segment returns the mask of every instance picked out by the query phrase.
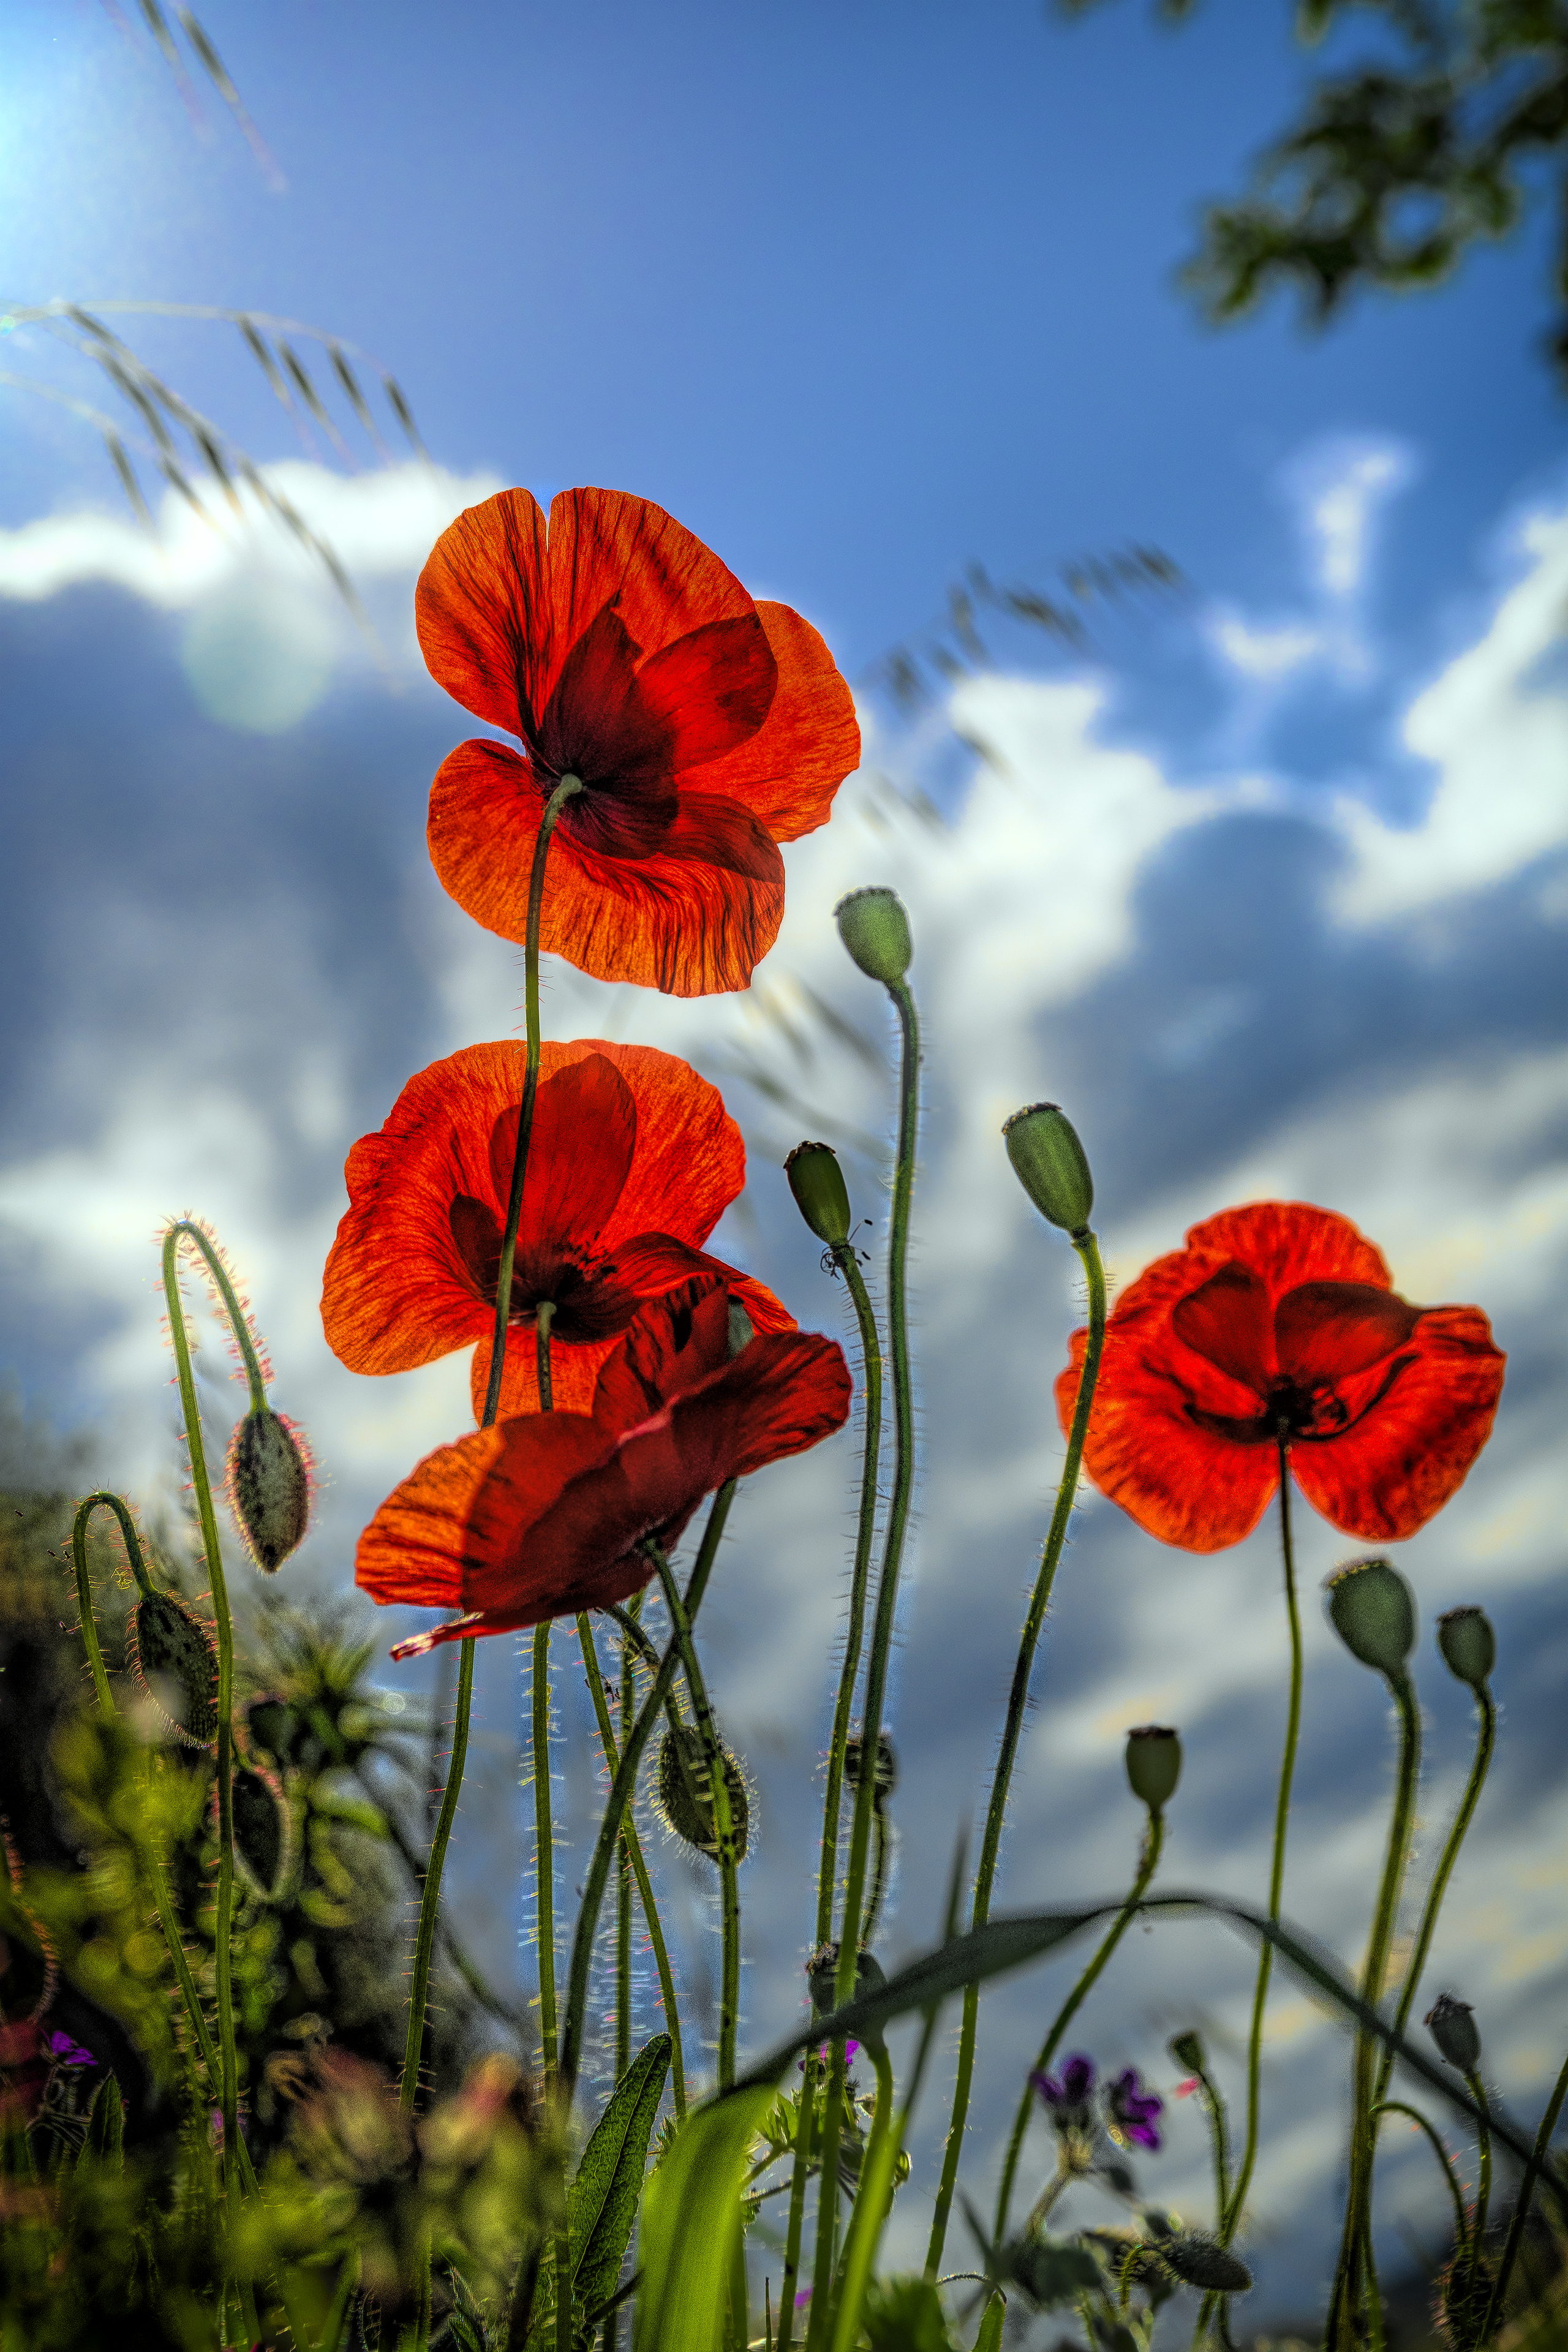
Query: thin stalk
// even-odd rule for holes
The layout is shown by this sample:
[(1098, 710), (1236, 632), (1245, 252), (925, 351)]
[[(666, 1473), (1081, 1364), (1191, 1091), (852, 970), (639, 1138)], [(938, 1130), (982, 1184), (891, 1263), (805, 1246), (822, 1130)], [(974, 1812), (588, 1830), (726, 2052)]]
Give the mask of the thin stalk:
[[(973, 1894), (971, 1925), (978, 1928), (987, 1921), (1010, 1788), (1027, 1703), (1030, 1675), (1069, 1523), (1104, 1341), (1106, 1316), (1106, 1282), (1095, 1234), (1087, 1228), (1070, 1237), (1081, 1261), (1088, 1284), (1088, 1337), (1083, 1367), (1056, 1501), (1016, 1660), (1000, 1749), (994, 1775)], [(964, 1993), (952, 2111), (925, 2266), (925, 2277), (934, 2280), (939, 2273), (954, 2192), (972, 2085), (978, 2019), (978, 1988), (970, 1985)]]
[[(541, 819), (531, 864), (525, 936), (525, 1071), (509, 1199), (498, 1269), (496, 1309), (487, 1393), (479, 1427), (491, 1427), (497, 1416), (505, 1360), (515, 1250), (521, 1209), (540, 1059), (539, 971), (540, 919), (549, 844), (561, 808), (582, 786), (582, 779), (567, 774), (556, 787)], [(450, 1759), (425, 1879), (416, 1942), (408, 2035), (399, 2098), (405, 2112), (412, 2113), (416, 2102), (427, 1993), (444, 1865), (457, 1811), (467, 1751), (473, 1683), (473, 1635), (462, 1640)]]
[[(192, 1240), (224, 1294), (226, 1307), (234, 1292), (208, 1238), (188, 1219), (169, 1226), (163, 1244), (163, 1276), (190, 1464), (211, 1591), (218, 1653), (217, 1720), (216, 1751), (219, 1848), (215, 1927), (216, 2001), (221, 2065), (221, 2099), (226, 2161), (238, 2143), (237, 2055), (234, 2030), (231, 1948), (234, 1876), (232, 1767), (233, 1636), (221, 1549), (208, 1472), (178, 1271), (180, 1241)], [(235, 1299), (231, 1321), (249, 1371), (256, 1360), (245, 1318)], [(259, 1365), (251, 1376), (253, 1398), (259, 1381)]]
[[(1353, 2071), (1349, 2185), (1342, 2246), (1330, 2309), (1329, 2343), (1349, 2345), (1368, 2280), (1363, 2238), (1369, 2227), (1371, 2156), (1376, 2129), (1371, 2125), (1375, 2044), (1364, 2029), (1358, 2031)], [(1400, 1746), (1395, 1792), (1384, 1864), (1360, 1990), (1363, 2000), (1375, 2008), (1382, 1999), (1414, 1822), (1420, 1762), (1420, 1723), (1414, 1688), (1406, 1674), (1387, 1677), (1400, 1719)]]
[(1486, 2236), (1492, 2176), (1492, 2157), (1489, 2113), (1485, 2086), (1478, 2072), (1472, 2069), (1466, 2072), (1466, 2084), (1483, 2116), (1477, 2127), (1479, 2166), (1476, 2207), (1471, 2237), (1471, 2270), (1473, 2282), (1478, 2271)]
[(1424, 2114), (1398, 2100), (1378, 2101), (1373, 2112), (1373, 2120), (1383, 2114), (1393, 2113), (1402, 2115), (1419, 2127), (1426, 2137), (1440, 2166), (1453, 2203), (1457, 2248), (1461, 2256), (1467, 2252), (1469, 2245), (1469, 2232), (1462, 2187), (1455, 2165), (1435, 2127)]
[(740, 1984), (740, 1913), (737, 1866), (723, 1748), (717, 1733), (685, 1606), (667, 1559), (650, 1539), (647, 1546), (658, 1573), (691, 1704), (695, 1727), (702, 1741), (721, 1885), (721, 1987), (717, 2080), (721, 2093), (734, 2081)]
[[(1277, 1790), (1269, 1885), (1268, 1918), (1277, 1923), (1281, 1914), (1289, 1819), (1300, 1727), (1303, 1670), (1303, 1655), (1292, 1537), (1289, 1442), (1282, 1434), (1278, 1441), (1280, 1542), (1290, 1654), (1287, 1724)], [(1259, 2142), (1261, 2058), (1266, 2011), (1274, 1948), (1266, 1941), (1260, 1951), (1248, 2042), (1246, 2137), (1231, 2200), (1219, 2233), (1221, 2243), (1229, 2246), (1240, 2223), (1256, 2164)]]
[(1200, 2083), (1210, 2124), (1215, 2183), (1215, 2204), (1216, 2222), (1223, 2220), (1229, 2205), (1227, 2116), (1223, 2096), (1205, 2068), (1195, 2069)]
[(885, 1798), (879, 1794), (873, 1797), (872, 1828), (874, 1856), (862, 1927), (862, 1943), (868, 1947), (874, 1938), (887, 1887), (890, 1843)]
[(1539, 2129), (1529, 2163), (1524, 2171), (1479, 2340), (1487, 2344), (1503, 2316), (1507, 2291), (1521, 2248), (1536, 2182), (1546, 2164), (1550, 2146), (1568, 2090), (1568, 2058), (1564, 2060)]
[[(1496, 1706), (1489, 1689), (1482, 1687), (1475, 1691), (1478, 1717), (1477, 1745), (1470, 1772), (1458, 1811), (1429, 1887), (1408, 1965), (1394, 2021), (1395, 2032), (1405, 2034), (1448, 1883), (1484, 1786), (1495, 1745)], [(1393, 2053), (1384, 2050), (1373, 2094), (1375, 2101), (1382, 2101), (1393, 2071)]]
[(810, 2170), (818, 2059), (815, 2046), (805, 2054), (800, 2114), (791, 2185), (780, 2303), (778, 2352), (791, 2352), (804, 2221), (805, 2192)]
[[(631, 1963), (632, 1874), (630, 1861), (632, 1825), (629, 1819), (624, 1825), (617, 1879), (616, 1951), (616, 2080), (619, 2080), (629, 2066), (631, 2045), (632, 1971)], [(631, 1646), (622, 1638), (619, 1702), (621, 1725), (628, 1724), (635, 1711), (635, 1683)], [(585, 1618), (578, 1618), (579, 1641), (586, 1640), (587, 1654), (594, 1653), (592, 1632)], [(607, 2326), (605, 2352), (614, 2352), (614, 2338), (619, 2325)]]
[(531, 1648), (531, 1731), (535, 1840), (536, 1918), (542, 2067), (547, 2080), (555, 2074), (558, 2058), (553, 1902), (554, 1880), (550, 1745), (551, 1694), (548, 1660), (551, 1622), (548, 1619), (534, 1628)]
[[(621, 1822), (633, 1796), (643, 1754), (680, 1664), (679, 1644), (672, 1639), (642, 1706), (623, 1744), (619, 1762), (605, 1807), (586, 1877), (572, 1948), (558, 2069), (563, 2101), (570, 2101), (581, 2053), (594, 1941), (610, 1864), (618, 1841)], [(688, 1627), (694, 1621), (713, 1567), (737, 1482), (731, 1479), (717, 1491), (683, 1602)]]
[(111, 1721), (116, 1717), (97, 1633), (86, 1547), (87, 1528), (94, 1511), (100, 1507), (110, 1508), (120, 1522), (127, 1551), (133, 1564), (140, 1559), (140, 1546), (130, 1513), (121, 1497), (105, 1490), (89, 1495), (77, 1508), (72, 1528), (72, 1552), (81, 1630), (95, 1691), (101, 1712)]
[[(437, 1919), (437, 1938), (479, 2005), (527, 2040), (531, 2037), (531, 2026), (526, 2014), (497, 1994), (479, 1969), (445, 1913)], [(426, 1866), (394, 1810), (388, 1805), (365, 1774), (363, 1763), (353, 1769), (386, 1826), (387, 1832), (417, 1888), (422, 1889)], [(452, 1655), (453, 1645), (447, 1644), (437, 1654), (444, 1658)]]
[[(676, 1990), (653, 1890), (634, 1823), (628, 1816), (623, 1826), (623, 1848), (635, 1879), (655, 1958), (666, 2021), (672, 2045), (672, 2092), (677, 2120), (684, 2120), (687, 2106), (682, 2040)], [(588, 1620), (579, 1616), (577, 1627), (606, 1764), (613, 1778), (619, 1769), (620, 1756)], [(622, 1725), (632, 1722), (635, 1692), (624, 1682)]]
[(551, 1328), (556, 1309), (553, 1301), (540, 1301), (535, 1311), (536, 1344), (536, 1373), (541, 1412), (552, 1412), (552, 1392), (551, 1343)]
[(847, 2242), (837, 2295), (832, 2352), (851, 2352), (860, 2334), (860, 2311), (887, 2207), (898, 2147), (890, 2143), (894, 2090), (891, 2063), (884, 2042), (879, 2038), (869, 2051), (877, 2075), (878, 2087), (872, 2122), (861, 2167), (860, 2186)]
[(1125, 1903), (1060, 2008), (1024, 2088), (1007, 2148), (998, 2196), (993, 2238), (998, 2244), (1004, 2240), (1018, 2161), (1035, 2101), (1034, 2078), (1047, 2070), (1073, 2019), (1110, 1960), (1135, 1915), (1159, 1864), (1164, 1832), (1163, 1811), (1152, 1808), (1149, 1811), (1138, 1870)]

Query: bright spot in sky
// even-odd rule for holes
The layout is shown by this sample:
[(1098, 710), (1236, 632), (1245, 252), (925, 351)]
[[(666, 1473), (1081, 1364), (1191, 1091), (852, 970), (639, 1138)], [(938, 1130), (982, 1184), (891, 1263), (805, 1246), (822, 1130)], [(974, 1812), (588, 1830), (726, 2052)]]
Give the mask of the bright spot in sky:
[(182, 667), (197, 700), (212, 718), (237, 730), (267, 734), (284, 733), (316, 708), (327, 691), (334, 665), (333, 631), (324, 621), (320, 602), (280, 582), (251, 582), (217, 592), (195, 609), (186, 626), (181, 651)]

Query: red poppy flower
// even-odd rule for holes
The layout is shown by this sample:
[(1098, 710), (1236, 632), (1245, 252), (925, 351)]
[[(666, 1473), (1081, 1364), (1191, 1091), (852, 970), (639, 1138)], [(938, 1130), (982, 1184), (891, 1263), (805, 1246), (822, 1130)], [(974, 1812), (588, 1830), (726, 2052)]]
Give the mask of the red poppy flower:
[[(1122, 1293), (1110, 1318), (1083, 1460), (1093, 1483), (1153, 1536), (1186, 1549), (1207, 1553), (1238, 1542), (1258, 1524), (1278, 1487), (1279, 1438), (1289, 1443), (1290, 1467), (1306, 1497), (1339, 1529), (1374, 1542), (1410, 1537), (1455, 1493), (1491, 1429), (1505, 1365), (1482, 1311), (1473, 1307), (1415, 1307), (1395, 1295), (1384, 1256), (1345, 1219), (1309, 1204), (1268, 1202), (1231, 1210), (1190, 1230), (1184, 1250), (1156, 1260)], [(1064, 1432), (1076, 1402), (1088, 1333), (1077, 1331), (1056, 1394)]]
[[(515, 1259), (500, 1416), (538, 1411), (535, 1318), (540, 1302), (553, 1301), (552, 1383), (556, 1409), (587, 1411), (602, 1363), (642, 1303), (705, 1271), (720, 1274), (763, 1333), (794, 1328), (793, 1319), (768, 1288), (700, 1249), (744, 1181), (744, 1144), (717, 1090), (680, 1059), (652, 1048), (582, 1040), (543, 1045)], [(380, 1133), (360, 1139), (345, 1164), (351, 1202), (326, 1265), (321, 1314), (329, 1344), (350, 1370), (376, 1375), (409, 1370), (477, 1340), (470, 1383), (478, 1419), (489, 1376), (500, 1252), (512, 1174), (525, 1053), (510, 1042), (472, 1046), (434, 1064), (407, 1082)]]
[(575, 488), (554, 499), (548, 520), (528, 491), (510, 490), (465, 511), (441, 536), (417, 583), (416, 620), (431, 675), (478, 718), (521, 739), (521, 753), (483, 738), (464, 742), (446, 759), (431, 791), (427, 845), (442, 886), (484, 927), (521, 942), (539, 818), (560, 777), (575, 772), (584, 788), (563, 807), (551, 848), (540, 943), (600, 979), (633, 981), (682, 996), (742, 988), (776, 936), (784, 907), (784, 870), (777, 846), (825, 823), (837, 788), (859, 760), (859, 737), (849, 691), (819, 635), (786, 605), (753, 600), (704, 543), (651, 502), (606, 489)]
[(506, 1632), (624, 1599), (647, 1582), (652, 1570), (641, 1544), (651, 1534), (667, 1549), (677, 1541), (703, 1496), (725, 1482), (813, 1445), (846, 1422), (850, 1400), (850, 1377), (837, 1342), (798, 1331), (754, 1337), (731, 1357), (731, 1298), (722, 1280), (702, 1276), (641, 1309), (600, 1372), (591, 1413), (538, 1414), (498, 1423), (433, 1452), (383, 1505), (358, 1544), (355, 1580), (377, 1601), (466, 1611), (464, 1617), (398, 1645), (392, 1655), (404, 1657), (466, 1634)]

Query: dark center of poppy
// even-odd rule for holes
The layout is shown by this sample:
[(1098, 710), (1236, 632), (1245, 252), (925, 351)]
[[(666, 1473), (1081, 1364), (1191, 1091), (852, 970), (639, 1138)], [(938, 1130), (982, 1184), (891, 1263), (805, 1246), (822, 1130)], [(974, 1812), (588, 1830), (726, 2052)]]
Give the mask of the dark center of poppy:
[[(614, 1280), (602, 1261), (574, 1244), (559, 1241), (520, 1241), (515, 1253), (508, 1318), (513, 1328), (531, 1327), (542, 1304), (553, 1307), (551, 1339), (567, 1345), (594, 1343), (620, 1335), (634, 1316), (639, 1301)], [(470, 1196), (458, 1195), (448, 1212), (452, 1240), (475, 1294), (493, 1309), (498, 1293), (502, 1223), (489, 1205)]]
[[(1298, 1285), (1272, 1303), (1264, 1281), (1251, 1269), (1231, 1261), (1174, 1307), (1171, 1319), (1176, 1337), (1231, 1381), (1252, 1391), (1258, 1408), (1251, 1414), (1226, 1414), (1204, 1408), (1189, 1398), (1184, 1410), (1195, 1423), (1237, 1444), (1267, 1445), (1327, 1442), (1345, 1433), (1380, 1402), (1415, 1358), (1396, 1351), (1414, 1333), (1422, 1311), (1375, 1285), (1320, 1279)], [(1380, 1366), (1383, 1373), (1374, 1391), (1351, 1409), (1341, 1389)]]

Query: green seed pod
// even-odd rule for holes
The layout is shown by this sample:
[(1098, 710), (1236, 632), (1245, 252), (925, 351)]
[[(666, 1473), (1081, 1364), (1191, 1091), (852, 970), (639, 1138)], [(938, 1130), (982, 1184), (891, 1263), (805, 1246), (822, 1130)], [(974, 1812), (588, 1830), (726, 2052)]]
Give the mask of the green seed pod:
[(294, 1430), (283, 1417), (267, 1408), (248, 1413), (236, 1427), (227, 1456), (227, 1491), (229, 1501), (256, 1565), (267, 1573), (274, 1573), (304, 1538), (309, 1520), (310, 1476), (309, 1459)]
[(826, 1245), (838, 1246), (847, 1242), (850, 1229), (851, 1212), (845, 1181), (834, 1150), (826, 1143), (805, 1141), (789, 1153), (784, 1166), (795, 1203), (811, 1232)]
[[(667, 1731), (659, 1750), (658, 1769), (658, 1805), (670, 1830), (686, 1843), (717, 1860), (719, 1844), (703, 1738), (694, 1727), (682, 1724)], [(729, 1803), (731, 1847), (736, 1863), (744, 1859), (749, 1841), (749, 1801), (744, 1776), (728, 1749), (721, 1750), (725, 1789)]]
[(1445, 1994), (1439, 1997), (1425, 2020), (1442, 2057), (1463, 2074), (1474, 2073), (1479, 2062), (1481, 2045), (1471, 2006)]
[(896, 893), (884, 886), (855, 890), (839, 901), (834, 911), (841, 940), (858, 967), (868, 976), (890, 987), (902, 981), (912, 957), (912, 940), (907, 913)]
[(1172, 2272), (1185, 2284), (1204, 2290), (1223, 2293), (1246, 2292), (1254, 2284), (1250, 2270), (1231, 2252), (1209, 2237), (1195, 2233), (1184, 2233), (1159, 2240), (1156, 2251)]
[(290, 1759), (300, 1724), (294, 1709), (288, 1700), (277, 1695), (264, 1695), (247, 1701), (242, 1712), (249, 1747), (282, 1763)]
[(1094, 1199), (1092, 1176), (1079, 1138), (1058, 1105), (1040, 1102), (1013, 1114), (1005, 1123), (1002, 1130), (1011, 1165), (1032, 1202), (1048, 1222), (1076, 1236), (1087, 1230)]
[(271, 1774), (241, 1766), (233, 1772), (231, 1787), (235, 1852), (263, 1894), (271, 1895), (276, 1889), (282, 1872), (288, 1843), (288, 1816), (283, 1791)]
[(1180, 1776), (1183, 1759), (1180, 1736), (1172, 1728), (1150, 1725), (1133, 1728), (1128, 1733), (1125, 1755), (1126, 1771), (1133, 1794), (1153, 1811), (1160, 1811), (1175, 1790)]
[(1187, 2030), (1171, 2038), (1167, 2046), (1173, 2059), (1191, 2074), (1200, 2074), (1206, 2070), (1206, 2054), (1201, 2036), (1195, 2030)]
[(1405, 1664), (1416, 1638), (1416, 1617), (1411, 1588), (1387, 1559), (1373, 1558), (1346, 1564), (1327, 1580), (1328, 1611), (1334, 1628), (1355, 1657), (1395, 1682), (1404, 1679)]
[(218, 1670), (215, 1641), (209, 1630), (186, 1603), (169, 1593), (153, 1589), (142, 1594), (131, 1614), (129, 1648), (132, 1668), (143, 1689), (162, 1706), (153, 1678), (162, 1678), (174, 1685), (183, 1701), (183, 1719), (168, 1718), (192, 1745), (209, 1747), (216, 1735)]
[(1455, 1676), (1477, 1691), (1485, 1687), (1495, 1666), (1496, 1641), (1494, 1630), (1484, 1611), (1478, 1607), (1463, 1607), (1443, 1613), (1437, 1620), (1437, 1643), (1443, 1658)]
[[(897, 1758), (889, 1735), (884, 1731), (879, 1733), (874, 1780), (874, 1801), (879, 1804), (896, 1789), (898, 1779)], [(857, 1790), (859, 1785), (863, 1741), (859, 1734), (850, 1734), (846, 1742), (843, 1769), (845, 1780), (850, 1790)]]

